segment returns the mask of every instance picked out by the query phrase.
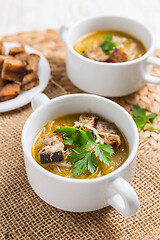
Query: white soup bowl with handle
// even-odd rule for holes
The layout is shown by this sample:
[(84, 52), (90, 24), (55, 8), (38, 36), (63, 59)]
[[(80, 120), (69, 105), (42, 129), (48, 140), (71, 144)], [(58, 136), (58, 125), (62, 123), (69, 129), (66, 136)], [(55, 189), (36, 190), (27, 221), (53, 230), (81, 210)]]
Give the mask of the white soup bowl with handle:
[[(22, 145), (24, 154), (25, 164), (28, 180), (35, 193), (42, 199), (51, 205), (57, 208), (68, 211), (79, 212), (85, 212), (97, 210), (105, 207), (109, 205), (113, 206), (118, 212), (124, 216), (130, 216), (138, 211), (139, 203), (137, 195), (130, 184), (134, 176), (139, 138), (137, 128), (132, 118), (126, 110), (114, 102), (99, 96), (88, 94), (74, 94), (63, 96), (61, 96), (51, 100), (45, 95), (41, 93), (34, 97), (31, 103), (34, 111), (25, 123), (22, 134)], [(39, 165), (32, 156), (32, 143), (37, 133), (48, 121), (64, 115), (78, 113), (83, 113), (89, 111), (98, 115), (116, 124), (117, 126), (125, 136), (129, 146), (129, 155), (126, 161), (116, 170), (108, 175), (92, 179), (77, 179), (62, 177), (48, 171)]]
[[(95, 17), (87, 18), (75, 24), (70, 28), (63, 26), (60, 29), (60, 35), (61, 39), (65, 42), (66, 46), (67, 55), (66, 60), (66, 65), (67, 73), (69, 78), (76, 86), (84, 91), (95, 94), (103, 96), (112, 97), (117, 97), (127, 95), (132, 93), (142, 88), (145, 83), (160, 84), (160, 78), (151, 75), (151, 65), (156, 65), (160, 67), (160, 59), (153, 56), (154, 48), (154, 44), (153, 37), (150, 31), (147, 27), (140, 23), (134, 20), (128, 18), (120, 17), (100, 16), (102, 17)], [(90, 32), (99, 31), (102, 30), (107, 30), (120, 31), (129, 34), (137, 39), (142, 42), (146, 49), (146, 53), (142, 56), (134, 60), (120, 63), (114, 63), (100, 62), (89, 59), (81, 55), (74, 50), (73, 46), (76, 40), (82, 36)]]

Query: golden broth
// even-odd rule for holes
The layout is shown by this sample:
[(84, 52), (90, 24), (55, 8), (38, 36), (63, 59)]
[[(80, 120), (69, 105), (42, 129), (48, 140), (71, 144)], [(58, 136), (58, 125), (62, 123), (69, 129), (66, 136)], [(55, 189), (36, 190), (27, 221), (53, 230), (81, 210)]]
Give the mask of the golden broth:
[[(67, 168), (63, 166), (62, 162), (54, 163), (41, 164), (39, 156), (39, 152), (42, 148), (43, 134), (50, 133), (63, 126), (67, 126), (69, 127), (73, 126), (74, 122), (79, 118), (80, 114), (71, 114), (73, 115), (68, 115), (60, 117), (54, 120), (52, 120), (46, 123), (40, 130), (37, 134), (33, 142), (32, 149), (32, 155), (33, 157), (37, 162), (39, 164), (44, 168), (49, 171), (55, 174), (65, 177), (73, 178), (72, 175), (72, 171), (71, 173), (72, 168), (71, 166), (67, 167)], [(94, 174), (91, 174), (87, 169), (85, 173), (84, 173), (79, 176), (75, 177), (81, 179), (85, 179), (94, 178), (106, 175), (114, 171), (122, 165), (126, 160), (128, 156), (129, 152), (128, 144), (127, 143), (124, 137), (119, 131), (117, 128), (119, 134), (121, 138), (122, 143), (121, 148), (112, 147), (114, 148), (115, 154), (110, 157), (111, 161), (110, 166), (107, 165), (99, 161), (99, 164)], [(100, 120), (106, 121), (106, 120), (99, 117)], [(71, 148), (70, 146), (70, 150), (71, 152)]]
[(106, 35), (113, 34), (113, 41), (116, 43), (117, 47), (118, 48), (122, 50), (123, 52), (127, 53), (128, 57), (128, 61), (130, 61), (140, 57), (146, 53), (146, 50), (144, 46), (140, 41), (129, 35), (128, 34), (116, 31), (99, 31), (95, 32), (91, 32), (84, 35), (77, 39), (73, 46), (74, 50), (78, 52), (79, 54), (83, 55), (83, 51), (88, 49), (92, 50), (92, 49), (96, 48), (104, 42), (104, 38)]

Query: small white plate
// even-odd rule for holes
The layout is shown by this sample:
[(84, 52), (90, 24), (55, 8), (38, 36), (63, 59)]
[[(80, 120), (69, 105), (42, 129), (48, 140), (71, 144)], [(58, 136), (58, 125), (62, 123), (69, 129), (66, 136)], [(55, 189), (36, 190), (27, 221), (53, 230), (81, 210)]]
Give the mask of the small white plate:
[[(25, 46), (25, 49), (27, 53), (35, 53), (39, 55), (40, 57), (40, 59), (38, 67), (38, 74), (40, 82), (38, 86), (31, 89), (27, 91), (22, 91), (16, 98), (2, 102), (0, 102), (0, 112), (4, 112), (19, 108), (29, 103), (34, 96), (39, 93), (44, 91), (49, 81), (50, 73), (50, 67), (48, 62), (46, 58), (44, 58), (42, 54), (38, 51), (28, 46)], [(20, 44), (16, 43), (8, 42), (4, 42), (5, 52), (6, 50), (5, 54), (8, 54), (10, 48), (20, 46)]]

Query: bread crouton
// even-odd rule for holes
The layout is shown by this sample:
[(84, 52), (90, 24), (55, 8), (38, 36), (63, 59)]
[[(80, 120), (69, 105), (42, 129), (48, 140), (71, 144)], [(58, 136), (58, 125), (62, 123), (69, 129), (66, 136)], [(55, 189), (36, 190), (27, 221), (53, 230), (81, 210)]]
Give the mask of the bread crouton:
[(118, 63), (122, 62), (126, 62), (128, 58), (126, 53), (124, 52), (120, 49), (118, 49), (116, 48), (111, 54), (108, 59), (107, 62)]
[(6, 85), (10, 82), (9, 81), (1, 78), (0, 76), (0, 89), (1, 89)]
[(37, 86), (38, 84), (39, 86), (39, 78), (37, 73), (35, 72), (31, 73), (30, 73), (24, 76), (23, 78), (21, 87), (23, 91), (25, 91)]
[(40, 56), (36, 54), (29, 54), (27, 61), (26, 71), (27, 70), (29, 72), (37, 72), (38, 68), (38, 64), (40, 59)]
[(25, 66), (27, 65), (27, 62), (29, 54), (25, 52), (21, 52), (23, 53), (19, 53), (15, 55), (16, 58), (22, 61)]
[(0, 88), (1, 90), (4, 85), (4, 81), (1, 77), (0, 80)]
[(10, 48), (9, 53), (9, 55), (13, 55), (14, 56), (17, 54), (25, 52), (25, 49), (23, 45), (19, 46), (21, 47), (16, 47)]
[(84, 51), (83, 52), (83, 56), (84, 56), (92, 60), (103, 62), (106, 62), (108, 58), (108, 55), (105, 54), (100, 47), (98, 47), (94, 49), (88, 49)]
[(4, 55), (5, 53), (5, 49), (3, 43), (4, 42), (0, 42), (0, 55)]
[(13, 57), (8, 55), (0, 55), (0, 73), (1, 71), (3, 66), (4, 60), (9, 59), (13, 59)]
[(20, 84), (18, 83), (12, 82), (14, 83), (9, 83), (3, 87), (0, 91), (0, 102), (4, 101), (17, 97), (17, 96), (20, 92)]
[(13, 59), (8, 59), (4, 60), (3, 66), (2, 68), (1, 77), (7, 80), (21, 82), (26, 70), (25, 66), (22, 61), (15, 58)]

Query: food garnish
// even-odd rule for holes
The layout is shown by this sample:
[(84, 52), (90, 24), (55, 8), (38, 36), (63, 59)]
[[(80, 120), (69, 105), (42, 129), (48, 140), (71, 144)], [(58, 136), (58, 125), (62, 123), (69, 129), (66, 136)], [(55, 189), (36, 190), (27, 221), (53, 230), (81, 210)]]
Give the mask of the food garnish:
[(153, 120), (158, 116), (157, 113), (155, 113), (147, 114), (147, 109), (143, 108), (138, 107), (140, 106), (134, 105), (132, 109), (131, 113), (136, 124), (138, 129), (143, 130), (148, 129), (152, 130), (156, 130), (160, 132), (160, 129), (156, 128), (152, 125)]
[(114, 154), (114, 151), (111, 145), (102, 144), (100, 143), (96, 143), (91, 132), (90, 131), (82, 130), (82, 129), (87, 122), (80, 128), (70, 127), (62, 127), (58, 129), (55, 130), (55, 133), (60, 132), (63, 134), (63, 143), (70, 146), (72, 145), (77, 147), (73, 148), (73, 152), (69, 154), (66, 160), (68, 161), (75, 162), (72, 166), (72, 171), (73, 177), (75, 177), (81, 174), (86, 171), (86, 167), (92, 174), (96, 171), (96, 167), (98, 166), (98, 159), (108, 165), (110, 165), (111, 160), (110, 159), (111, 154)]
[(106, 55), (109, 54), (110, 51), (114, 50), (117, 46), (115, 42), (113, 40), (113, 34), (108, 34), (110, 35), (106, 35), (104, 38), (104, 43), (101, 44), (100, 47), (102, 50)]

